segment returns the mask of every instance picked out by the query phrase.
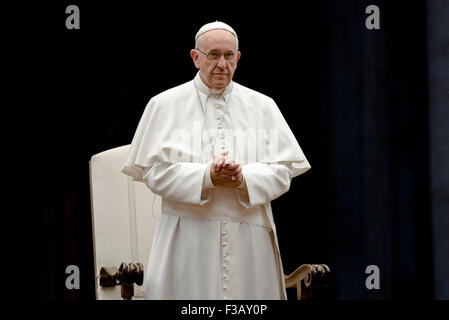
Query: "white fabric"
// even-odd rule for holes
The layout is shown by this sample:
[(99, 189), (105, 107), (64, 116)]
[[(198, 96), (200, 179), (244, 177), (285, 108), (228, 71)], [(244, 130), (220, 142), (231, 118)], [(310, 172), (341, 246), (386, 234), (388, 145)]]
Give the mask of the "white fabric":
[[(238, 196), (233, 188), (216, 187), (210, 194), (211, 201), (201, 206), (193, 204), (174, 201), (168, 199), (162, 195), (163, 198), (161, 211), (166, 214), (187, 216), (196, 218), (222, 220), (224, 219), (236, 222), (253, 224), (255, 225), (264, 226), (271, 230), (271, 224), (262, 205), (254, 206), (250, 208), (246, 208), (238, 200)], [(183, 188), (178, 191), (185, 194), (189, 192), (189, 190)]]
[[(160, 219), (156, 232), (149, 261), (146, 281), (146, 299), (286, 299), (286, 295), (282, 264), (270, 202), (288, 190), (291, 178), (307, 171), (310, 167), (295, 138), (272, 99), (254, 91), (232, 82), (221, 95), (215, 95), (201, 82), (198, 73), (194, 80), (160, 94), (151, 99), (140, 122), (132, 143), (129, 156), (121, 171), (139, 181), (144, 181), (151, 190), (163, 198)], [(245, 182), (243, 188), (211, 187), (207, 175), (210, 163), (209, 147), (212, 143), (216, 154), (228, 149), (230, 156), (241, 164)], [(252, 153), (249, 149), (239, 147), (239, 140), (245, 140), (245, 135), (239, 135), (238, 128), (274, 129), (278, 130), (279, 152), (266, 156)], [(202, 138), (197, 147), (189, 140), (197, 136)], [(182, 135), (171, 135), (177, 129), (182, 129)], [(195, 87), (195, 83), (200, 91), (201, 106)], [(173, 154), (183, 156), (177, 161), (173, 161)], [(263, 139), (264, 145), (269, 147), (271, 140)], [(199, 128), (191, 127), (196, 120)], [(204, 113), (206, 117), (203, 126)]]
[(206, 220), (162, 214), (159, 219), (149, 260), (147, 276), (145, 280), (145, 299), (213, 299), (217, 300), (226, 299), (281, 299), (280, 283), (277, 274), (278, 270), (274, 256), (273, 243), (270, 233), (266, 228), (249, 224), (211, 220)]
[(222, 22), (218, 21), (214, 22), (213, 22), (203, 25), (197, 33), (195, 37), (195, 40), (202, 34), (208, 31), (218, 29), (222, 29), (226, 30), (230, 32), (237, 38), (237, 35), (233, 28), (226, 24)]
[[(144, 170), (150, 168), (157, 163), (170, 163), (181, 162), (209, 164), (210, 159), (204, 159), (206, 144), (201, 142), (201, 138), (207, 141), (206, 130), (202, 130), (203, 126), (204, 115), (193, 80), (186, 83), (158, 94), (150, 100), (142, 116), (132, 142), (129, 156), (123, 167), (122, 172), (133, 177), (136, 181), (143, 181)], [(243, 165), (249, 163), (258, 162), (290, 165), (292, 170), (292, 178), (308, 170), (310, 166), (297, 141), (274, 101), (269, 97), (231, 81), (223, 94), (231, 116), (236, 138), (234, 146), (228, 146), (230, 150), (235, 150), (234, 159)], [(204, 91), (205, 84), (199, 87), (204, 109), (208, 96)], [(198, 73), (195, 82), (202, 83)], [(278, 152), (268, 152), (274, 149)], [(276, 135), (270, 139), (272, 133)], [(230, 132), (227, 137), (233, 136)]]

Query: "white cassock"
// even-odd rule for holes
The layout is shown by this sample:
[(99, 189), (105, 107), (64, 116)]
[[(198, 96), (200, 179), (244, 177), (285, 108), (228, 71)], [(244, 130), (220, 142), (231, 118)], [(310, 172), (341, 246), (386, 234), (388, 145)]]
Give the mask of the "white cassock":
[[(145, 283), (145, 299), (286, 299), (286, 294), (283, 269), (270, 202), (289, 190), (292, 178), (308, 170), (310, 165), (273, 99), (232, 81), (221, 94), (209, 88), (200, 80), (199, 72), (193, 80), (159, 94), (151, 99), (144, 112), (132, 142), (129, 155), (121, 171), (144, 183), (155, 193), (162, 197), (161, 213), (155, 233), (146, 272)], [(229, 151), (228, 156), (241, 164), (244, 182), (239, 188), (216, 187), (211, 183), (209, 166), (212, 161), (211, 152), (218, 156), (223, 151)]]

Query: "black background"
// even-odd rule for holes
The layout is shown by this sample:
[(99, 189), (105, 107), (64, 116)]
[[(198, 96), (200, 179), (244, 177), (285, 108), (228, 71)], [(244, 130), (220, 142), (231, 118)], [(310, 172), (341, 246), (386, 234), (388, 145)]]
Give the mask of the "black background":
[[(433, 298), (432, 240), (429, 169), (429, 142), (426, 41), (426, 2), (349, 1), (278, 2), (245, 4), (239, 2), (175, 4), (170, 2), (63, 2), (56, 4), (35, 4), (12, 9), (16, 14), (8, 29), (20, 35), (12, 37), (13, 46), (23, 48), (9, 67), (17, 68), (10, 80), (21, 87), (10, 107), (19, 113), (18, 127), (27, 129), (25, 138), (18, 138), (10, 131), (14, 146), (24, 152), (21, 168), (8, 171), (23, 173), (28, 198), (18, 202), (19, 221), (24, 218), (30, 228), (21, 252), (31, 252), (39, 269), (32, 278), (36, 295), (44, 299), (95, 299), (88, 162), (93, 154), (130, 143), (146, 104), (153, 95), (192, 79), (196, 72), (188, 52), (194, 45), (194, 35), (203, 24), (217, 20), (226, 22), (237, 31), (242, 55), (233, 80), (270, 96), (276, 101), (312, 166), (310, 171), (292, 181), (290, 192), (272, 202), (285, 274), (304, 263), (326, 263), (331, 269), (334, 276), (332, 298), (343, 299)], [(65, 267), (72, 264), (79, 266), (81, 273), (81, 290), (65, 289)], [(365, 289), (365, 267), (373, 264), (379, 266), (381, 273), (381, 290)], [(365, 8), (371, 4), (379, 5), (381, 15), (381, 30), (367, 30)], [(80, 7), (80, 30), (67, 30), (65, 9), (71, 3)]]

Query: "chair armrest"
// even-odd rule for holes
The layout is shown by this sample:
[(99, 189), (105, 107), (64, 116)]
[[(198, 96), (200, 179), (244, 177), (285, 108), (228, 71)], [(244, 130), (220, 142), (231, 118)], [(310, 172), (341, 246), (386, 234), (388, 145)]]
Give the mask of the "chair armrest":
[(302, 282), (305, 288), (311, 288), (312, 280), (313, 276), (317, 276), (318, 275), (322, 277), (328, 277), (330, 273), (330, 269), (327, 265), (323, 264), (303, 264), (290, 274), (284, 276), (285, 283), (287, 288), (297, 287), (297, 299), (299, 300), (306, 299), (311, 297), (311, 293), (304, 294), (302, 290)]

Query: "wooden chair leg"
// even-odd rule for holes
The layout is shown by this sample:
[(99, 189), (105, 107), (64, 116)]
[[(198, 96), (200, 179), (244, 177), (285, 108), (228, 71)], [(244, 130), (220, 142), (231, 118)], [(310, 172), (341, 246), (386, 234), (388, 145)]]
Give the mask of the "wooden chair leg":
[(99, 283), (101, 287), (112, 287), (117, 285), (121, 285), (121, 295), (123, 300), (132, 300), (134, 293), (134, 283), (140, 286), (143, 284), (144, 269), (142, 264), (138, 262), (134, 263), (126, 264), (124, 261), (117, 270), (117, 268), (111, 268), (101, 267), (100, 272), (100, 276)]

